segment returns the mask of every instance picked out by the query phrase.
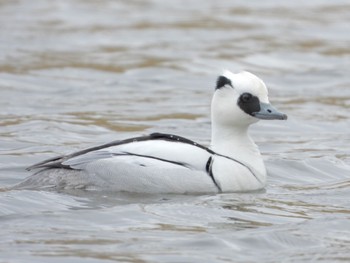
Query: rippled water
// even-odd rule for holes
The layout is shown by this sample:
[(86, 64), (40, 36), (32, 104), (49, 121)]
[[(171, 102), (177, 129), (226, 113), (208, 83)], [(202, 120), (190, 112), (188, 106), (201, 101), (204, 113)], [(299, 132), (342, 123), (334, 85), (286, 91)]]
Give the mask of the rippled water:
[(25, 167), (45, 158), (117, 139), (158, 131), (175, 133), (208, 145), (210, 134), (209, 105), (216, 77), (224, 67), (235, 71), (246, 69), (260, 76), (269, 86), (271, 102), (290, 116), (287, 122), (261, 122), (250, 130), (264, 156), (269, 176), (268, 185), (264, 191), (254, 193), (189, 196), (80, 192), (0, 191), (0, 262), (95, 262), (99, 261), (140, 262), (348, 262), (350, 258), (350, 116), (350, 76), (349, 20), (350, 6), (348, 1), (190, 1), (118, 1), (106, 0), (18, 1), (0, 1), (0, 186), (6, 187), (28, 176)]

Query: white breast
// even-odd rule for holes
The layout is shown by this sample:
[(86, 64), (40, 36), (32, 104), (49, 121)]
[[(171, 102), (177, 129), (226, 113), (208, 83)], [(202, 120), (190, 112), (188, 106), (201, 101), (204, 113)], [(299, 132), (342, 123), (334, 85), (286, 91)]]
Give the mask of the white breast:
[(266, 175), (265, 170), (261, 171), (254, 170), (252, 167), (246, 166), (241, 165), (237, 163), (233, 163), (233, 161), (225, 157), (215, 156), (213, 160), (212, 171), (217, 181), (220, 186), (222, 192), (232, 192), (249, 191), (256, 190), (260, 189), (264, 187), (266, 183)]

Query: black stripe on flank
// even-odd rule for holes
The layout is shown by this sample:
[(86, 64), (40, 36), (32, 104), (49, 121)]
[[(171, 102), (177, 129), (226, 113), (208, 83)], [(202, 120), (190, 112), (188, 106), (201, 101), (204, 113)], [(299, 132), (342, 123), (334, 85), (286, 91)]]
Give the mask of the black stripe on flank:
[(211, 164), (212, 160), (212, 157), (210, 157), (207, 162), (206, 165), (206, 172), (209, 174)]
[(219, 76), (216, 83), (216, 89), (219, 89), (225, 86), (225, 85), (229, 85), (229, 86), (233, 87), (231, 80), (224, 76)]
[(219, 192), (222, 192), (222, 190), (220, 186), (216, 181), (214, 175), (212, 171), (213, 159), (214, 158), (210, 157), (207, 162), (206, 165), (206, 170), (208, 174), (211, 178), (214, 184), (217, 188)]
[(137, 154), (133, 153), (125, 152), (124, 153), (118, 154), (114, 154), (114, 156), (135, 156), (140, 157), (153, 159), (161, 161), (166, 162), (177, 165), (187, 168), (189, 168), (185, 163), (173, 161), (161, 158), (160, 158), (153, 156)]

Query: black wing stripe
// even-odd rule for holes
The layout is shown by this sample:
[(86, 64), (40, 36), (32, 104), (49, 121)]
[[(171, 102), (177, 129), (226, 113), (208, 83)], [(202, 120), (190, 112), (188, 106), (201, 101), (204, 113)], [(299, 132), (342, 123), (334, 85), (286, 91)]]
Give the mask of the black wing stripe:
[(140, 157), (153, 159), (161, 161), (166, 162), (177, 165), (184, 167), (189, 168), (187, 164), (180, 162), (173, 161), (157, 157), (153, 156), (137, 154), (133, 153), (125, 152), (124, 153), (116, 154), (112, 154), (115, 156), (135, 156)]
[(157, 140), (161, 140), (179, 142), (189, 144), (200, 148), (212, 154), (214, 154), (214, 152), (210, 149), (207, 147), (197, 143), (189, 139), (179, 136), (171, 134), (156, 133), (152, 133), (151, 135), (150, 133), (151, 139)]

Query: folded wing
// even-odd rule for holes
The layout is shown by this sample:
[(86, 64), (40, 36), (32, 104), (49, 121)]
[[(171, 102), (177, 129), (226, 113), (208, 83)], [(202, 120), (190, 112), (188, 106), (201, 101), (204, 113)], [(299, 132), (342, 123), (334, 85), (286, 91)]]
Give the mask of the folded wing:
[(61, 168), (79, 170), (84, 170), (90, 164), (99, 160), (108, 160), (112, 162), (120, 162), (142, 166), (155, 166), (167, 168), (172, 167), (181, 167), (193, 170), (198, 170), (205, 171), (207, 162), (211, 155), (211, 151), (207, 148), (192, 141), (182, 137), (166, 134), (155, 133), (147, 136), (131, 138), (126, 140), (118, 141), (87, 149), (68, 155), (56, 157), (34, 165), (28, 168), (28, 170), (36, 169)]

